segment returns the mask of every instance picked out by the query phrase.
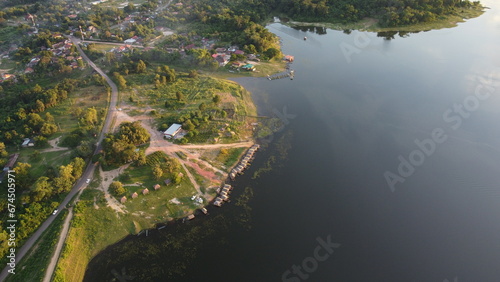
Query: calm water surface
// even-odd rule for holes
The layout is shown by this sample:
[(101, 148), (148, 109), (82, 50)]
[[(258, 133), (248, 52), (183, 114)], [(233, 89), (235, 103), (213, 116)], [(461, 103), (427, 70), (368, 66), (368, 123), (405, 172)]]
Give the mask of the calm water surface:
[[(295, 80), (236, 79), (252, 92), (262, 114), (273, 115), (273, 110), (290, 115), (284, 130), (274, 135), (270, 147), (260, 152), (251, 169), (234, 184), (241, 194), (244, 187), (252, 187), (254, 195), (245, 210), (232, 204), (220, 209), (212, 209), (209, 217), (198, 218), (187, 225), (166, 227), (173, 235), (181, 237), (195, 229), (204, 235), (211, 225), (210, 236), (195, 235), (185, 246), (190, 255), (182, 275), (170, 274), (171, 262), (177, 254), (162, 245), (169, 237), (154, 235), (147, 239), (130, 238), (109, 248), (95, 258), (88, 270), (86, 279), (108, 281), (115, 277), (110, 271), (122, 269), (137, 281), (443, 281), (500, 281), (500, 51), (500, 3), (484, 1), (491, 9), (479, 18), (462, 23), (457, 28), (417, 33), (388, 40), (371, 33), (353, 32), (349, 34), (327, 29), (318, 33), (298, 30), (276, 23), (267, 27), (282, 38), (284, 53), (294, 55), (296, 60), (292, 66), (296, 73)], [(290, 144), (287, 158), (276, 163), (273, 171), (253, 181), (250, 177), (269, 157)], [(396, 175), (403, 158), (406, 162), (411, 157), (415, 168), (396, 181), (392, 191), (384, 174)], [(329, 238), (335, 245), (331, 254), (315, 249)], [(422, 153), (415, 141), (427, 143), (427, 154)], [(142, 246), (135, 251), (123, 251), (125, 244)], [(439, 142), (428, 144), (437, 129)], [(343, 50), (353, 51), (352, 56), (346, 56)], [(248, 224), (231, 223), (241, 221), (243, 216)], [(210, 224), (210, 217), (222, 219)], [(293, 265), (301, 266), (300, 272)]]

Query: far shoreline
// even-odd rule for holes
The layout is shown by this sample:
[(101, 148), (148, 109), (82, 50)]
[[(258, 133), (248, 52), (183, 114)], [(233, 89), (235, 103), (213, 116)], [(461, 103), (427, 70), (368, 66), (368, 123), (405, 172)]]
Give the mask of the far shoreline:
[[(453, 14), (441, 17), (442, 18), (431, 22), (419, 23), (411, 25), (391, 27), (380, 27), (378, 24), (379, 20), (374, 18), (365, 18), (358, 22), (344, 24), (342, 23), (317, 22), (297, 21), (291, 19), (278, 22), (284, 25), (292, 27), (301, 26), (307, 27), (310, 26), (328, 28), (334, 30), (343, 31), (347, 30), (352, 31), (354, 30), (372, 32), (416, 32), (445, 29), (457, 27), (459, 23), (463, 23), (471, 19), (477, 18), (484, 14), (490, 8), (482, 5)], [(270, 24), (274, 22), (269, 22)]]

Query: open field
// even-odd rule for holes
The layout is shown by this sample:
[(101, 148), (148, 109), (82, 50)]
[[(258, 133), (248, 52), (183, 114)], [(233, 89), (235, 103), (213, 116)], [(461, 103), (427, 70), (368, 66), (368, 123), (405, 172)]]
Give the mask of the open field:
[(126, 221), (118, 220), (118, 216), (115, 211), (107, 207), (102, 196), (102, 192), (94, 189), (87, 189), (82, 194), (78, 203), (75, 207), (75, 214), (71, 224), (71, 227), (56, 270), (54, 281), (82, 281), (86, 267), (91, 258), (101, 250), (122, 238), (133, 230), (132, 226), (126, 225)]

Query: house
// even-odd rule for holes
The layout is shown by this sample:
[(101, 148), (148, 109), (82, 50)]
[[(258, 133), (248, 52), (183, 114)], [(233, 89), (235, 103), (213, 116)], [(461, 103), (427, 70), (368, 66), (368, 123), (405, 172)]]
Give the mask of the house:
[(137, 192), (134, 192), (131, 196), (132, 199), (134, 199), (138, 197), (138, 196)]
[(226, 52), (226, 48), (217, 48), (215, 49), (216, 53), (225, 53)]
[(164, 132), (164, 136), (169, 139), (172, 138), (174, 138), (176, 134), (178, 134), (182, 128), (182, 126), (183, 125), (174, 123)]
[(165, 185), (169, 185), (171, 183), (171, 179), (165, 179), (164, 181)]
[(255, 66), (251, 64), (247, 64), (243, 66), (242, 69), (244, 70), (251, 71), (255, 71)]
[(25, 74), (29, 74), (34, 72), (34, 69), (30, 67), (27, 67), (24, 72)]
[(153, 185), (155, 186), (153, 187), (155, 191), (161, 188), (162, 187), (158, 184), (155, 184), (157, 185)]
[(123, 205), (127, 200), (127, 197), (125, 196), (123, 196), (120, 200), (120, 201)]
[(237, 61), (232, 63), (232, 67), (237, 68), (241, 67), (241, 66), (245, 65), (244, 63)]
[(142, 194), (145, 195), (149, 194), (149, 190), (146, 188), (142, 190)]
[(225, 55), (219, 55), (214, 59), (219, 63), (219, 67), (220, 65), (221, 67), (227, 65), (227, 63), (228, 63), (230, 59), (230, 55), (223, 54)]
[(23, 142), (21, 146), (24, 147), (33, 147), (35, 144), (34, 140), (33, 140), (29, 138), (25, 138), (23, 141)]
[(15, 75), (6, 73), (5, 73), (1, 75), (3, 80), (10, 80), (15, 78)]
[(123, 42), (126, 44), (132, 44), (136, 42), (138, 40), (131, 38), (128, 39)]
[(244, 55), (244, 51), (240, 50), (236, 50), (235, 52), (234, 50), (234, 54), (239, 55)]
[(17, 153), (10, 156), (8, 161), (4, 167), (3, 171), (7, 171), (13, 169), (16, 162), (19, 156), (19, 154)]

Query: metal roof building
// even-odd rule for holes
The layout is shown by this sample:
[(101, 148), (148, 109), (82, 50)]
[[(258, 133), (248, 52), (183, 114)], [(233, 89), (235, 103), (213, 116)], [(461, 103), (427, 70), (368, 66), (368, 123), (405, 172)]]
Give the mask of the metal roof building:
[(183, 125), (174, 123), (164, 132), (164, 136), (168, 138), (173, 138), (181, 129), (182, 126)]

